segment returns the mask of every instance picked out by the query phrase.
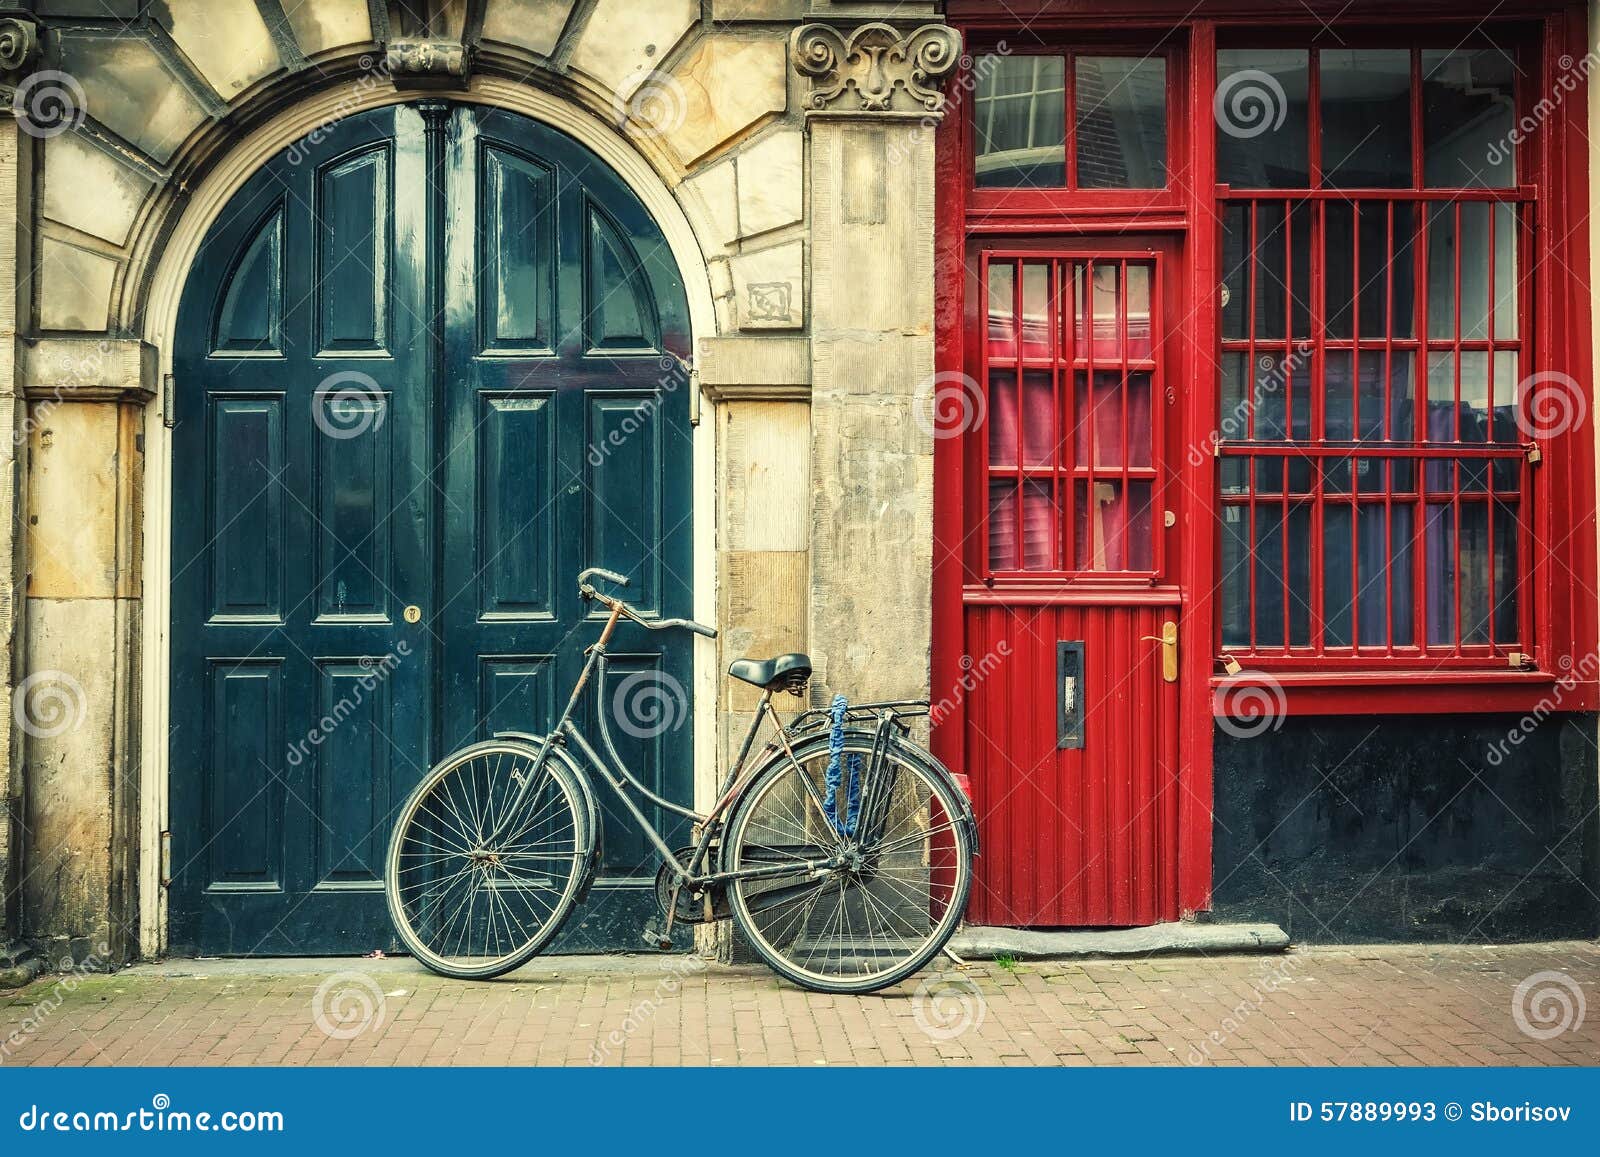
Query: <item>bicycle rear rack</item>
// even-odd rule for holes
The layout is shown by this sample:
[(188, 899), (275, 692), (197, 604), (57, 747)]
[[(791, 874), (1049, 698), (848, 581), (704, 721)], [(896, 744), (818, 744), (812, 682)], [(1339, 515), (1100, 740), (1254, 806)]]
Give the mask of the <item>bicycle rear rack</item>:
[[(876, 725), (885, 713), (889, 714), (904, 728), (902, 720), (928, 716), (930, 712), (930, 703), (926, 700), (894, 700), (848, 704), (844, 719), (845, 725), (858, 724)], [(795, 717), (786, 728), (791, 737), (832, 726), (832, 713), (830, 708), (812, 708)]]

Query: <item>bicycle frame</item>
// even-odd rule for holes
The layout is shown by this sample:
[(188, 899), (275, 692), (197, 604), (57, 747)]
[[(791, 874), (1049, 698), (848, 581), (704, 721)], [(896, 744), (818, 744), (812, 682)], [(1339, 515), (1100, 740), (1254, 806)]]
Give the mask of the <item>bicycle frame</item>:
[[(603, 701), (607, 667), (607, 646), (621, 618), (628, 617), (650, 629), (692, 624), (679, 620), (651, 621), (630, 613), (622, 601), (595, 594), (610, 610), (599, 640), (586, 650), (587, 659), (557, 721), (541, 740), (537, 758), (486, 844), (497, 842), (539, 778), (554, 743), (571, 744), (589, 766), (600, 774), (666, 862), (672, 865), (678, 885), (698, 888), (733, 880), (804, 873), (813, 875), (832, 872), (844, 861), (839, 857), (731, 871), (704, 871), (708, 855), (721, 827), (721, 820), (769, 754), (783, 750), (799, 769), (791, 740), (829, 716), (817, 708), (802, 713), (785, 728), (772, 704), (773, 689), (764, 688), (738, 755), (711, 809), (703, 814), (660, 796), (637, 778), (620, 755), (611, 736)], [(877, 723), (872, 759), (874, 768), (889, 750), (893, 729), (902, 717), (928, 714), (928, 705), (918, 700), (856, 705), (849, 714), (858, 723), (871, 716)], [(633, 797), (632, 792), (694, 824), (697, 833), (688, 865), (683, 864)], [(601, 742), (609, 761), (594, 749), (573, 721), (575, 710), (592, 677), (603, 702), (596, 715)], [(775, 734), (755, 761), (749, 759), (764, 720), (772, 718)], [(800, 777), (820, 814), (825, 816), (823, 798), (803, 770)]]

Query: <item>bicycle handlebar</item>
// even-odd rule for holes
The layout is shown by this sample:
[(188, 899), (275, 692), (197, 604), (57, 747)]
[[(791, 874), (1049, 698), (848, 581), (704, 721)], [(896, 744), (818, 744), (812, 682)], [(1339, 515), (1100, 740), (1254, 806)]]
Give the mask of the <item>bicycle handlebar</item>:
[(684, 618), (658, 619), (647, 619), (637, 609), (617, 598), (601, 593), (592, 585), (591, 578), (599, 578), (623, 586), (631, 585), (627, 577), (602, 568), (594, 567), (583, 570), (578, 577), (580, 594), (584, 599), (595, 598), (608, 607), (619, 607), (625, 616), (649, 630), (683, 628), (708, 638), (717, 638), (717, 629)]
[(582, 571), (578, 577), (580, 592), (593, 590), (590, 580), (591, 576), (601, 578), (622, 586), (630, 586), (630, 581), (627, 577), (599, 567), (591, 567)]

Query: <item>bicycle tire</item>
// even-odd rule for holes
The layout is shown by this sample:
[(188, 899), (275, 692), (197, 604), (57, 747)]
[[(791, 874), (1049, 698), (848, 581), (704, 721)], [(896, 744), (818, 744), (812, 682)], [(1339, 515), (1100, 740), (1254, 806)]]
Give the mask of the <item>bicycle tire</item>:
[[(426, 864), (401, 865), (426, 854), (415, 851), (433, 833), (422, 827), (425, 816), (437, 823), (466, 825), (448, 778), (477, 761), (496, 756), (496, 773), (508, 756), (513, 762), (505, 777), (513, 778), (518, 759), (530, 767), (538, 758), (538, 745), (513, 739), (494, 739), (460, 748), (435, 765), (416, 786), (399, 812), (386, 859), (385, 891), (391, 918), (404, 948), (434, 973), (458, 979), (489, 979), (520, 967), (546, 946), (563, 928), (592, 880), (596, 856), (596, 836), (592, 796), (583, 777), (563, 750), (553, 746), (545, 763), (556, 805), (539, 805), (539, 816), (547, 814), (554, 825), (567, 816), (571, 831), (549, 855), (525, 855), (527, 861), (567, 865), (560, 887), (549, 902), (549, 911), (531, 930), (519, 921), (514, 940), (509, 934), (513, 918), (510, 902), (502, 898), (499, 910), (509, 927), (505, 949), (478, 960), (442, 953), (419, 928), (423, 907), (440, 897), (438, 879), (415, 882), (410, 878), (429, 869)], [(518, 845), (506, 845), (505, 860), (494, 862), (502, 877), (491, 881), (489, 868), (482, 869), (488, 917), (498, 930), (494, 905), (496, 892), (525, 895), (534, 891), (527, 877), (514, 875), (508, 865)], [(473, 858), (473, 850), (435, 845), (449, 868)], [(443, 784), (450, 793), (447, 806), (428, 808)], [(445, 881), (480, 871), (475, 865), (455, 870)], [(472, 927), (472, 912), (469, 906), (463, 930)], [(513, 836), (518, 839), (529, 830), (525, 828)], [(455, 885), (445, 882), (445, 892)]]
[[(823, 938), (813, 925), (810, 912), (801, 917), (792, 943), (801, 944), (809, 929), (814, 940), (805, 961), (774, 944), (771, 930), (763, 927), (757, 910), (780, 886), (766, 887), (763, 880), (731, 880), (727, 889), (734, 917), (745, 938), (775, 973), (807, 989), (830, 994), (860, 994), (887, 988), (920, 971), (943, 949), (960, 924), (971, 889), (977, 836), (969, 803), (932, 754), (896, 736), (888, 751), (888, 756), (913, 774), (929, 802), (927, 835), (933, 835), (932, 800), (946, 818), (938, 826), (949, 833), (949, 862), (941, 866), (953, 875), (934, 924), (916, 946), (882, 967), (862, 967), (862, 958), (881, 959), (894, 942), (886, 937), (882, 947), (871, 934), (872, 911), (881, 912), (887, 890), (873, 901), (870, 879), (896, 880), (882, 873), (908, 870), (898, 866), (863, 867), (858, 882), (839, 885), (836, 967), (829, 971), (830, 952), (824, 950), (818, 968), (815, 945)], [(724, 870), (733, 871), (774, 862), (776, 820), (758, 820), (764, 800), (770, 799), (784, 778), (798, 774), (786, 753), (778, 752), (752, 778), (731, 810), (723, 859)], [(795, 758), (810, 776), (829, 756), (829, 737), (820, 735), (794, 745)], [(870, 758), (875, 733), (857, 729), (845, 733), (844, 752)], [(863, 947), (849, 914), (848, 886), (858, 888), (862, 902), (855, 907), (868, 927), (868, 944)], [(890, 901), (906, 911), (889, 919), (903, 919), (914, 931), (916, 893), (913, 885), (909, 910), (903, 892)], [(810, 806), (801, 820), (802, 826), (823, 825)], [(907, 835), (884, 839), (883, 849), (916, 837), (914, 829)], [(765, 909), (772, 912), (805, 894), (797, 892)], [(756, 841), (752, 825), (760, 821), (768, 842)], [(876, 854), (870, 847), (863, 852), (867, 862)], [(927, 865), (924, 873), (931, 879), (936, 869)], [(915, 802), (913, 792), (901, 804)], [(888, 887), (904, 889), (904, 880)]]

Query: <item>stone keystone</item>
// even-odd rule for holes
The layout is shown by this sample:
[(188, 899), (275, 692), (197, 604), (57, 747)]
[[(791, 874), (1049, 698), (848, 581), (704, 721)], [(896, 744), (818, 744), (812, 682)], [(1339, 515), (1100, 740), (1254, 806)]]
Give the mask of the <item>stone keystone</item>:
[(790, 52), (794, 68), (814, 81), (806, 106), (813, 111), (846, 112), (902, 112), (925, 115), (941, 113), (946, 100), (938, 83), (957, 67), (961, 45), (960, 34), (946, 25), (928, 24), (906, 33), (886, 23), (874, 22), (862, 25), (847, 35), (826, 24), (809, 24), (796, 28), (791, 37)]

